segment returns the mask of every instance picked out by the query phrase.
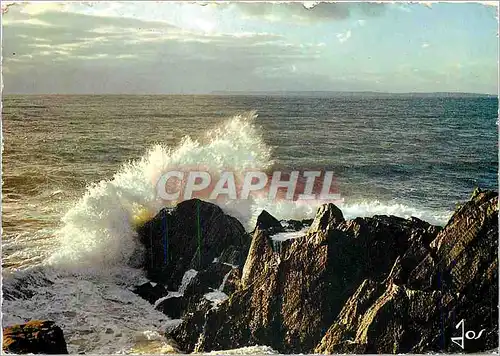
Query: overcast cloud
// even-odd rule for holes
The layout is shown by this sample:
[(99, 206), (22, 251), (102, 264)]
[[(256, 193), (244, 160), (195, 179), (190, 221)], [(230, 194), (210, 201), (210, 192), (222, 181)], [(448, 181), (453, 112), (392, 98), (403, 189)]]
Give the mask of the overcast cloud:
[[(474, 10), (475, 21), (482, 24), (480, 28), (453, 20), (434, 8), (358, 3), (321, 3), (308, 10), (302, 4), (238, 3), (215, 5), (184, 4), (180, 3), (106, 3), (28, 4), (11, 6), (3, 17), (3, 68), (4, 90), (8, 93), (208, 93), (212, 91), (315, 90), (450, 91), (492, 92), (496, 90), (496, 48), (480, 52), (476, 50), (496, 44), (495, 28), (490, 25), (488, 16), (495, 13), (481, 4), (467, 10), (459, 3), (453, 8), (456, 12)], [(431, 30), (416, 32), (418, 22), (406, 24), (404, 18), (419, 17)], [(443, 24), (448, 26), (449, 33), (441, 32)], [(437, 11), (428, 18), (423, 11)]]

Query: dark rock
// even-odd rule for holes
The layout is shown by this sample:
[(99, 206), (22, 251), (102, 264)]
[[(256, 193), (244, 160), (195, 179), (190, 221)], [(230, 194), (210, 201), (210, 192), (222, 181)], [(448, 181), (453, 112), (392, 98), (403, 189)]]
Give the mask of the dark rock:
[(225, 263), (215, 262), (210, 265), (207, 269), (197, 274), (193, 279), (184, 292), (184, 295), (198, 299), (205, 294), (218, 289), (221, 287), (226, 290), (235, 289), (235, 287), (229, 285), (232, 283), (239, 283), (233, 277), (228, 285), (228, 279), (233, 269), (235, 277), (239, 275), (238, 268), (237, 268)]
[(243, 226), (234, 218), (224, 214), (220, 208), (213, 204), (194, 199), (180, 203), (176, 208), (163, 210), (151, 221), (138, 229), (140, 239), (146, 248), (146, 269), (150, 279), (167, 285), (158, 284), (154, 287), (149, 283), (136, 287), (135, 292), (151, 303), (158, 301), (156, 308), (172, 318), (180, 318), (203, 298), (205, 294), (217, 291), (222, 287), (221, 292), (230, 294), (235, 291), (248, 250), (250, 242), (249, 236), (244, 230)]
[(66, 343), (64, 338), (63, 331), (51, 321), (32, 320), (25, 324), (11, 326), (3, 328), (3, 351), (19, 354), (68, 354)]
[(223, 285), (221, 291), (229, 296), (231, 296), (240, 286), (241, 281), (241, 277), (240, 270), (237, 268), (232, 268), (230, 272), (225, 276), (225, 280), (223, 281)]
[(304, 219), (302, 220), (301, 221), (304, 226), (309, 226), (313, 223), (314, 219)]
[(182, 202), (172, 209), (163, 209), (151, 220), (138, 229), (139, 238), (146, 248), (145, 268), (151, 280), (168, 285), (168, 290), (177, 290), (185, 271), (192, 269), (199, 271), (206, 269), (216, 258), (222, 255), (228, 259), (234, 258), (239, 260), (229, 262), (238, 262), (242, 263), (248, 250), (250, 239), (240, 222), (236, 219), (227, 215), (216, 205), (196, 199)]
[(181, 288), (176, 292), (172, 292), (168, 293), (168, 297), (159, 302), (156, 309), (161, 311), (170, 317), (175, 319), (180, 318), (195, 307), (206, 294), (217, 290), (230, 296), (235, 291), (240, 282), (240, 273), (237, 267), (225, 263), (213, 262), (208, 268), (200, 272), (196, 272), (191, 269), (188, 273), (192, 273), (192, 277), (185, 275), (181, 284)]
[[(496, 239), (498, 222), (497, 220), (498, 210), (497, 202), (498, 198), (496, 192), (486, 191), (473, 196), (471, 200), (463, 205), (455, 212), (446, 226), (430, 245), (430, 252), (425, 258), (411, 273), (408, 284), (411, 288), (420, 289), (441, 289), (443, 284), (460, 289), (473, 278), (474, 273), (463, 273), (464, 271), (475, 272), (482, 267), (481, 263), (489, 264), (496, 260), (496, 253), (491, 250), (499, 243)], [(485, 259), (484, 263), (481, 259)]]
[(466, 329), (478, 333), (485, 328), (483, 336), (478, 339), (464, 339), (464, 352), (483, 352), (498, 348), (498, 195), (493, 191), (476, 191), (470, 200), (456, 211), (446, 226), (427, 247), (424, 239), (421, 243), (427, 253), (419, 248), (417, 238), (405, 254), (397, 260), (390, 275), (385, 282), (364, 282), (345, 305), (338, 317), (314, 351), (318, 353), (335, 353), (344, 352), (346, 342), (365, 346), (370, 353), (405, 353), (462, 352), (461, 348), (451, 342), (451, 337), (461, 336), (461, 330), (455, 327), (463, 319)]
[(271, 234), (285, 231), (279, 220), (278, 220), (270, 214), (265, 210), (263, 210), (259, 215), (257, 219), (256, 226), (257, 229), (269, 231)]
[[(387, 278), (397, 257), (406, 251), (412, 240), (417, 240), (420, 234), (437, 234), (430, 225), (424, 222), (384, 216), (344, 221), (342, 214), (332, 203), (320, 209), (307, 235), (282, 242), (280, 251), (274, 251), (269, 231), (257, 227), (254, 233), (239, 287), (233, 295), (214, 310), (194, 312), (172, 335), (188, 351), (205, 351), (236, 348), (256, 344), (267, 345), (281, 352), (307, 352), (312, 351), (332, 323), (345, 302), (364, 279), (369, 278), (381, 282)], [(193, 317), (203, 324), (202, 328), (193, 328)], [(365, 346), (358, 346), (352, 350), (359, 350)], [(193, 347), (192, 340), (197, 340)]]
[[(251, 298), (258, 298), (257, 294), (253, 295), (253, 288), (243, 288), (242, 290), (238, 290), (229, 298), (228, 302), (222, 303), (218, 309), (213, 310), (211, 305), (206, 302), (200, 303), (195, 310), (188, 314), (183, 323), (169, 335), (183, 346), (185, 351), (217, 350), (236, 348), (242, 345), (249, 345), (252, 341), (250, 329), (253, 312), (259, 312), (266, 315), (272, 311), (268, 308), (257, 311)], [(260, 230), (257, 226), (243, 274), (241, 285), (248, 281), (258, 280), (252, 285), (256, 288), (267, 289), (276, 281), (275, 275), (267, 269), (259, 270), (266, 264), (266, 259), (273, 259), (273, 254), (268, 233)], [(268, 292), (260, 295), (267, 300), (263, 304), (269, 302)], [(258, 264), (259, 256), (264, 257), (260, 260), (263, 264)], [(271, 277), (267, 282), (263, 279), (267, 277)], [(248, 265), (250, 260), (256, 264)], [(211, 330), (213, 326), (220, 330)], [(266, 337), (273, 337), (272, 332)], [(263, 342), (262, 344), (271, 344)]]
[(152, 304), (157, 300), (167, 295), (169, 293), (164, 286), (156, 283), (154, 286), (151, 282), (148, 282), (134, 288), (133, 292), (138, 295)]
[(182, 295), (171, 295), (159, 302), (155, 309), (156, 309), (162, 312), (166, 315), (173, 319), (179, 319), (182, 315), (188, 304), (188, 299)]
[(175, 340), (182, 340), (181, 348), (184, 350), (195, 350), (200, 336), (204, 334), (205, 322), (206, 315), (212, 308), (212, 304), (207, 299), (201, 299), (197, 305), (192, 306), (187, 310), (186, 315), (182, 322), (179, 326), (168, 332), (168, 335)]
[(303, 229), (306, 225), (301, 221), (295, 220), (283, 220), (282, 223), (287, 231), (299, 231)]
[(310, 232), (313, 233), (319, 231), (328, 231), (333, 229), (339, 224), (345, 220), (341, 211), (338, 207), (331, 203), (320, 206), (318, 210), (315, 218), (312, 223), (310, 227)]

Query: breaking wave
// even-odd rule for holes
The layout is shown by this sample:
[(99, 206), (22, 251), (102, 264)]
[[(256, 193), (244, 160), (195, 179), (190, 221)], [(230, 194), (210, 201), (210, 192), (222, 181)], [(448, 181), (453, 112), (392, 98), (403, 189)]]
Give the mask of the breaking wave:
[[(153, 217), (166, 204), (157, 195), (156, 184), (161, 174), (181, 167), (208, 170), (213, 178), (219, 176), (221, 171), (229, 169), (237, 176), (243, 176), (244, 172), (250, 170), (268, 171), (273, 165), (272, 149), (265, 144), (259, 127), (255, 125), (256, 114), (252, 112), (233, 117), (221, 126), (207, 132), (205, 137), (198, 139), (184, 137), (179, 145), (173, 148), (158, 144), (153, 147), (139, 160), (126, 163), (112, 178), (89, 186), (84, 194), (65, 215), (62, 220), (63, 226), (57, 233), (61, 245), (49, 259), (49, 263), (69, 267), (73, 266), (90, 268), (105, 265), (111, 268), (126, 265), (134, 266), (140, 261), (141, 247), (137, 240), (135, 226)], [(247, 200), (225, 201), (217, 202), (225, 212), (239, 219), (249, 231), (254, 227), (256, 217), (264, 209), (280, 219), (301, 219), (314, 217), (317, 207), (326, 201), (277, 201), (255, 196)], [(386, 204), (376, 201), (367, 202), (346, 202), (338, 204), (346, 218), (369, 216), (380, 214), (395, 215), (405, 217), (415, 216), (432, 223), (443, 225), (451, 213), (421, 210), (400, 204)]]
[[(97, 264), (120, 265), (134, 261), (140, 247), (137, 241), (134, 226), (138, 223), (152, 217), (164, 206), (164, 202), (157, 197), (156, 190), (156, 183), (161, 174), (179, 167), (208, 167), (211, 174), (216, 175), (221, 171), (230, 167), (235, 172), (242, 172), (246, 170), (266, 170), (272, 165), (271, 150), (264, 142), (258, 128), (254, 123), (255, 113), (251, 112), (244, 115), (235, 116), (220, 127), (207, 132), (206, 137), (200, 140), (184, 137), (178, 147), (170, 148), (158, 143), (153, 147), (139, 160), (127, 163), (114, 175), (113, 179), (99, 182), (88, 187), (84, 195), (62, 218), (63, 226), (57, 233), (60, 240), (60, 247), (48, 260), (59, 265), (73, 264), (93, 266)], [(228, 203), (222, 208), (247, 223), (251, 218), (251, 201), (240, 204)]]

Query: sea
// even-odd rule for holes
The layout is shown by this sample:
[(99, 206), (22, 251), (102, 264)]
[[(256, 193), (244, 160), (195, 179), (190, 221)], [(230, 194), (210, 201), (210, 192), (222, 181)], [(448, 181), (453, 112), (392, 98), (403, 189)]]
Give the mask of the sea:
[[(4, 95), (2, 111), (2, 282), (4, 295), (11, 296), (2, 300), (2, 326), (34, 319), (52, 319), (63, 329), (70, 353), (158, 353), (176, 351), (163, 332), (178, 324), (132, 293), (133, 286), (147, 281), (140, 267), (141, 249), (135, 238), (135, 226), (153, 216), (162, 206), (155, 193), (154, 177), (173, 167), (204, 165), (216, 172), (229, 168), (238, 172), (249, 170), (331, 170), (343, 201), (338, 204), (347, 219), (384, 214), (408, 218), (414, 216), (443, 227), (457, 206), (467, 200), (475, 187), (498, 190), (498, 98), (491, 96), (450, 95), (426, 95), (345, 96), (283, 95)], [(248, 230), (252, 229), (256, 217), (264, 208), (280, 219), (311, 218), (322, 201), (314, 201), (304, 205), (293, 202), (254, 200), (242, 210), (226, 205), (221, 208), (238, 217)], [(273, 353), (264, 344), (234, 352), (244, 353)]]

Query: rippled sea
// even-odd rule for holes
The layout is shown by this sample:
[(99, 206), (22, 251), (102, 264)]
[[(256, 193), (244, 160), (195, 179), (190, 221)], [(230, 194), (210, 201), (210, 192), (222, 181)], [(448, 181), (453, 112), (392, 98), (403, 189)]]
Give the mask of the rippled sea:
[[(86, 236), (75, 237), (74, 245), (85, 250), (87, 258), (91, 249), (109, 249), (116, 242), (101, 245), (112, 233), (96, 219), (115, 217), (109, 201), (134, 189), (133, 179), (144, 174), (125, 172), (123, 166), (132, 161), (147, 160), (150, 168), (156, 156), (150, 152), (158, 144), (172, 150), (193, 157), (184, 151), (209, 152), (210, 157), (224, 157), (225, 151), (213, 152), (217, 146), (204, 139), (206, 132), (227, 123), (236, 115), (255, 111), (258, 115), (254, 122), (257, 137), (252, 140), (226, 132), (226, 139), (248, 143), (247, 152), (253, 152), (252, 142), (262, 140), (271, 151), (272, 167), (291, 169), (323, 169), (333, 171), (345, 204), (342, 209), (347, 217), (389, 214), (407, 217), (412, 215), (443, 226), (458, 203), (467, 199), (476, 186), (497, 190), (498, 154), (498, 99), (490, 97), (411, 97), (398, 96), (380, 98), (357, 96), (333, 97), (239, 96), (128, 96), (108, 95), (98, 96), (45, 95), (41, 96), (8, 96), (3, 99), (2, 120), (3, 141), (2, 258), (4, 277), (41, 264), (53, 254), (70, 246), (76, 220), (102, 227)], [(107, 329), (80, 331), (65, 313), (70, 311), (90, 317), (84, 309), (80, 311), (71, 296), (53, 288), (53, 296), (45, 296), (46, 302), (16, 301), (6, 305), (7, 321), (18, 322), (31, 317), (47, 317), (42, 305), (50, 309), (50, 316), (68, 329), (71, 351), (120, 352), (131, 342), (117, 320), (97, 320), (94, 324)], [(103, 284), (95, 274), (87, 279), (79, 274), (78, 281), (98, 286), (94, 294), (81, 284), (76, 287), (95, 301), (96, 293), (103, 293)], [(89, 188), (93, 182), (113, 182), (113, 188), (122, 192), (110, 194), (110, 187)], [(185, 144), (185, 135), (199, 141), (205, 151)], [(56, 232), (72, 223), (72, 229), (65, 229), (64, 244)], [(116, 335), (122, 342), (115, 345), (103, 335)], [(64, 307), (60, 309), (48, 306), (56, 298)], [(95, 302), (94, 316), (98, 313), (99, 302)], [(64, 288), (73, 282), (65, 277)], [(86, 192), (94, 201), (84, 201)], [(70, 217), (62, 221), (63, 216), (69, 212)], [(149, 324), (146, 318), (139, 326)], [(287, 218), (285, 210), (279, 218)], [(82, 222), (80, 230), (88, 229)], [(152, 318), (162, 318), (153, 312)]]

